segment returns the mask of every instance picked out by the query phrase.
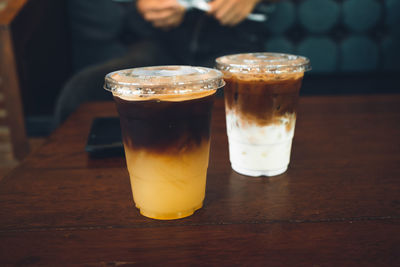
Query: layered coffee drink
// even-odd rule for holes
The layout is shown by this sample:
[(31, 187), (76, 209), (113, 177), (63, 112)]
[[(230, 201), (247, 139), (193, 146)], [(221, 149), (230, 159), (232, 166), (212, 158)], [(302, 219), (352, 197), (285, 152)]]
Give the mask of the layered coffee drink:
[[(154, 67), (148, 74), (141, 71), (136, 71), (137, 75), (161, 76), (161, 78), (149, 78), (145, 79), (147, 83), (157, 84), (157, 93), (144, 92), (141, 86), (142, 94), (119, 94), (114, 91), (114, 98), (120, 118), (127, 165), (129, 173), (134, 201), (136, 206), (144, 216), (157, 219), (176, 219), (188, 216), (201, 207), (205, 196), (206, 177), (209, 159), (211, 114), (216, 90), (223, 85), (222, 74), (215, 70), (200, 68), (192, 70), (188, 67), (166, 66), (168, 67)], [(115, 81), (121, 73), (111, 75)], [(213, 79), (204, 84), (207, 79)]]
[(227, 131), (229, 142), (229, 152), (232, 168), (239, 173), (251, 176), (271, 176), (280, 174), (286, 171), (290, 160), (290, 155), (296, 120), (296, 110), (299, 96), (299, 92), (306, 67), (307, 59), (300, 57), (282, 54), (266, 53), (256, 53), (252, 54), (243, 54), (227, 56), (217, 59), (218, 68), (223, 71), (226, 84), (224, 89)]

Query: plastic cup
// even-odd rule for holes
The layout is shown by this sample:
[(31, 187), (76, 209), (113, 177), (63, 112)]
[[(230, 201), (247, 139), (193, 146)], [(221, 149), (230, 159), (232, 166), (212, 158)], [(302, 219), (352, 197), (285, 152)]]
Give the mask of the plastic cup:
[(295, 127), (298, 98), (304, 72), (311, 69), (309, 59), (300, 56), (275, 53), (249, 53), (224, 56), (216, 59), (217, 68), (223, 72), (226, 83), (224, 90), (227, 132), (229, 145), (229, 155), (232, 168), (238, 173), (250, 176), (272, 176), (284, 173), (288, 167)]
[(209, 159), (210, 135), (210, 126), (211, 114), (216, 90), (224, 85), (221, 72), (208, 68), (184, 66), (157, 66), (122, 70), (110, 73), (105, 78), (105, 89), (112, 92), (120, 118), (121, 127), (126, 159), (130, 179), (134, 202), (141, 214), (147, 217), (164, 220), (182, 218), (191, 215), (202, 206), (205, 195), (206, 177)]

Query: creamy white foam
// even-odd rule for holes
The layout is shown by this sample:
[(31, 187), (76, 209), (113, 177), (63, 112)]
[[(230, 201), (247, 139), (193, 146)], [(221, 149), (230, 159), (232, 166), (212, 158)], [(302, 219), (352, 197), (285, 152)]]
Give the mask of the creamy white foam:
[(291, 146), (294, 133), (294, 126), (296, 118), (295, 114), (288, 114), (276, 120), (277, 122), (269, 125), (261, 126), (248, 120), (241, 119), (239, 115), (234, 113), (233, 111), (227, 110), (226, 119), (229, 142), (230, 161), (234, 170), (245, 175), (258, 176), (264, 175), (269, 176), (276, 175), (282, 173), (286, 170), (290, 160)]

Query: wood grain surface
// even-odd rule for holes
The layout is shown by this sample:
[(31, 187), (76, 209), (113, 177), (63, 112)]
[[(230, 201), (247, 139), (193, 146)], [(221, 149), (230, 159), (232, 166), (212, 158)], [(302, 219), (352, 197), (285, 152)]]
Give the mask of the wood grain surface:
[(212, 139), (205, 205), (191, 217), (174, 221), (158, 221), (142, 217), (133, 204), (128, 176), (123, 156), (92, 160), (84, 150), (92, 119), (99, 116), (116, 116), (114, 103), (99, 103), (85, 104), (51, 135), (48, 140), (19, 167), (0, 182), (0, 265), (73, 265), (96, 266), (170, 265), (325, 266), (392, 266), (400, 264), (400, 95), (372, 95), (368, 96), (347, 96), (301, 97), (290, 166), (284, 175), (268, 178), (243, 177), (230, 169), (223, 105), (221, 98), (216, 102), (212, 124)]

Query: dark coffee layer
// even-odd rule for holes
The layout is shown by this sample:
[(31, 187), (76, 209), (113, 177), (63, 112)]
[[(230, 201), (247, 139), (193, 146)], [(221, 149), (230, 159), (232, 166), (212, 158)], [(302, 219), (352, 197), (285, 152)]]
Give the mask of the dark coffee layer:
[(199, 145), (204, 141), (208, 141), (210, 136), (210, 124), (212, 108), (214, 100), (214, 94), (205, 97), (188, 100), (178, 101), (163, 101), (155, 99), (145, 101), (125, 100), (118, 97), (114, 97), (120, 117), (123, 140), (126, 148), (151, 150), (152, 152), (167, 153), (176, 153), (177, 151), (188, 150)]
[(229, 110), (234, 110), (236, 114), (245, 119), (248, 119), (257, 124), (264, 125), (274, 123), (277, 118), (282, 116), (287, 113), (291, 114), (296, 112), (300, 89), (302, 81), (302, 75), (298, 75), (294, 76), (290, 76), (284, 79), (282, 77), (279, 79), (257, 79), (255, 76), (254, 79), (238, 79), (235, 75), (225, 79), (226, 83), (224, 91), (226, 108)]

